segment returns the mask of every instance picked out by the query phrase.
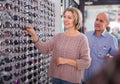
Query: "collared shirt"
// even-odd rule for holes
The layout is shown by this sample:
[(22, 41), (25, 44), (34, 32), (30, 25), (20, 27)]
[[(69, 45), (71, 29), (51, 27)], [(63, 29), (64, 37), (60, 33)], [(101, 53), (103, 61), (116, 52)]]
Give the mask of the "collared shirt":
[(86, 80), (86, 81), (90, 79), (90, 77), (102, 67), (102, 65), (106, 63), (105, 59), (104, 61), (104, 56), (107, 54), (111, 54), (109, 55), (114, 56), (118, 49), (118, 42), (117, 40), (114, 36), (110, 34), (106, 31), (103, 32), (100, 36), (96, 36), (94, 31), (89, 31), (91, 32), (87, 32), (86, 35), (88, 38), (90, 50), (90, 54), (91, 58), (92, 59), (91, 64), (89, 68), (85, 70), (84, 80)]

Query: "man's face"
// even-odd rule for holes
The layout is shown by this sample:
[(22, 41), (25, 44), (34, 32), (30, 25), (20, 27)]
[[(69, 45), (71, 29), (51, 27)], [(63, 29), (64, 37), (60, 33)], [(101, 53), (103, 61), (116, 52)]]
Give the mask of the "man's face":
[(102, 14), (97, 15), (96, 19), (94, 23), (95, 30), (98, 31), (104, 31), (104, 28), (105, 30), (108, 25), (107, 16), (105, 14), (101, 13)]

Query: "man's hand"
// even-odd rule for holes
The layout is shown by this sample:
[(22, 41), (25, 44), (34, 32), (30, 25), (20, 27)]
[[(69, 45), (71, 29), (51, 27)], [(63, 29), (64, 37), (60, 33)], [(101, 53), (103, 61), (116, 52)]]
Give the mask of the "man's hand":
[(104, 58), (107, 62), (112, 56), (110, 54), (106, 54), (104, 57)]

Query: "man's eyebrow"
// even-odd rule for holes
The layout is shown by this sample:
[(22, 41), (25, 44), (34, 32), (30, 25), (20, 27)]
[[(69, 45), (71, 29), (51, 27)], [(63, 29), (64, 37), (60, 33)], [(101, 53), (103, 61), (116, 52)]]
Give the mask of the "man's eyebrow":
[(103, 20), (98, 18), (95, 19), (98, 20), (101, 22), (103, 22)]

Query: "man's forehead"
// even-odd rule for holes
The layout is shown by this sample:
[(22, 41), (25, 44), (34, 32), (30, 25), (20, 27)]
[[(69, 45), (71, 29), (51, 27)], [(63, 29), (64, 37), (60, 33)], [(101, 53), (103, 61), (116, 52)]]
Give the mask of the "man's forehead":
[(107, 13), (99, 13), (96, 18), (99, 19), (103, 20), (104, 21), (108, 21), (108, 17)]

